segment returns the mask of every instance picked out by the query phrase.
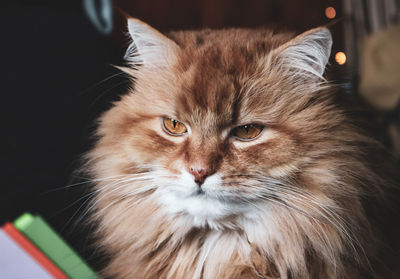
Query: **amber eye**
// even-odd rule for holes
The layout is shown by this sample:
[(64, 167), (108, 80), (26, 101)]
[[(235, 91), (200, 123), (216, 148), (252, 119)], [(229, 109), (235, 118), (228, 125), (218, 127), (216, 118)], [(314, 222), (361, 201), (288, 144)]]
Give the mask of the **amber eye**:
[(182, 123), (174, 119), (168, 118), (163, 118), (163, 127), (165, 131), (169, 134), (173, 135), (178, 136), (185, 134), (187, 131), (187, 130), (186, 126)]
[(260, 134), (264, 128), (262, 125), (254, 124), (249, 124), (247, 125), (239, 126), (234, 129), (233, 128), (232, 135), (234, 136), (240, 140), (247, 141), (253, 140), (254, 139), (260, 135)]

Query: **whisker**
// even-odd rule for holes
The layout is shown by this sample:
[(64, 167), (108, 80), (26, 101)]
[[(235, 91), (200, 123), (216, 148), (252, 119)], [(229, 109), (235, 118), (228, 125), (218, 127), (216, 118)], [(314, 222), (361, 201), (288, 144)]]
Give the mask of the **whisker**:
[(125, 75), (127, 75), (123, 72), (119, 72), (114, 74), (113, 74), (88, 87), (88, 88), (82, 91), (81, 94), (83, 95), (99, 86), (104, 83), (114, 78)]
[(96, 189), (88, 193), (81, 197), (77, 200), (73, 202), (65, 208), (63, 210), (67, 209), (84, 199), (87, 199), (79, 207), (64, 225), (63, 229), (70, 224), (70, 223), (84, 207), (87, 207), (80, 215), (74, 223), (72, 230), (74, 230), (80, 221), (85, 218), (90, 211), (93, 207), (92, 202), (93, 204), (93, 197), (101, 191), (108, 187), (112, 187), (124, 182), (127, 178), (131, 181), (137, 177), (143, 176), (143, 173), (135, 173), (127, 175), (117, 175), (106, 177), (101, 178), (91, 179), (82, 183), (82, 182), (69, 185), (67, 187), (71, 186), (72, 187), (88, 183), (111, 182), (106, 184), (98, 189)]
[(93, 179), (88, 179), (85, 181), (75, 183), (64, 186), (51, 189), (40, 194), (43, 195), (57, 191), (66, 189), (74, 187), (92, 183), (105, 181), (107, 180), (111, 180), (114, 178), (118, 177), (122, 177), (124, 175), (115, 175), (117, 176), (112, 176), (108, 177)]
[[(100, 196), (102, 198), (93, 200), (90, 205), (85, 211), (82, 215), (82, 217), (86, 216), (95, 206), (103, 200), (108, 197), (112, 195), (112, 193), (116, 192), (120, 189), (126, 187), (129, 182), (135, 181), (135, 179), (129, 178), (121, 180), (116, 183), (107, 184), (94, 191), (93, 190), (93, 195), (97, 194), (103, 191), (107, 188), (115, 187), (104, 195)], [(143, 181), (146, 179), (136, 179), (137, 182), (138, 181)], [(117, 187), (114, 186), (119, 186)]]

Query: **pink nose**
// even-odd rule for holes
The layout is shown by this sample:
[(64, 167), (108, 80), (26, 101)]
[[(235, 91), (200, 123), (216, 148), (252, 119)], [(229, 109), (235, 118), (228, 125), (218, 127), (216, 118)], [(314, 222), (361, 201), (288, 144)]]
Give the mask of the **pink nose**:
[(195, 182), (197, 183), (199, 187), (203, 184), (208, 174), (206, 169), (199, 169), (191, 167), (190, 167), (189, 171), (194, 177)]

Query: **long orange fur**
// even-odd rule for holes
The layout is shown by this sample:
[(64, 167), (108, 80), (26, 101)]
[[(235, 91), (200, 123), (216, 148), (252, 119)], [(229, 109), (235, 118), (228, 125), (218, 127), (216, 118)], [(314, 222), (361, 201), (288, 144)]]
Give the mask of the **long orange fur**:
[[(398, 252), (395, 243), (396, 218), (390, 207), (391, 193), (397, 189), (396, 171), (380, 146), (363, 133), (334, 101), (336, 91), (322, 76), (329, 55), (331, 41), (329, 31), (324, 28), (314, 29), (296, 37), (261, 29), (255, 30), (240, 29), (175, 32), (165, 36), (136, 19), (129, 19), (129, 27), (133, 42), (127, 53), (128, 66), (122, 69), (135, 79), (130, 91), (99, 119), (96, 147), (88, 153), (85, 168), (94, 179), (95, 197), (91, 206), (97, 244), (110, 260), (103, 272), (104, 276), (114, 278), (191, 278), (195, 279), (236, 278), (398, 278), (393, 258)], [(179, 195), (178, 178), (193, 165), (205, 166), (211, 175), (218, 175), (219, 179), (210, 196), (194, 197), (192, 205)], [(259, 139), (247, 142), (237, 140), (229, 133), (235, 126), (258, 123), (265, 127)], [(169, 136), (161, 127), (161, 117), (172, 117), (190, 127), (190, 133), (180, 137)]]

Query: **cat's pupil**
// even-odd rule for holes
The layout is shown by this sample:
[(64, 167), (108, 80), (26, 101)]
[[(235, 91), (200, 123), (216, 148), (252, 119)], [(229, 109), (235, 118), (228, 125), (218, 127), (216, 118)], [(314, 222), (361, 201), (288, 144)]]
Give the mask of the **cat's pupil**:
[(173, 122), (173, 127), (176, 128), (177, 122), (176, 120), (171, 121)]
[(250, 127), (249, 125), (248, 125), (244, 125), (243, 127), (246, 131), (248, 134)]

